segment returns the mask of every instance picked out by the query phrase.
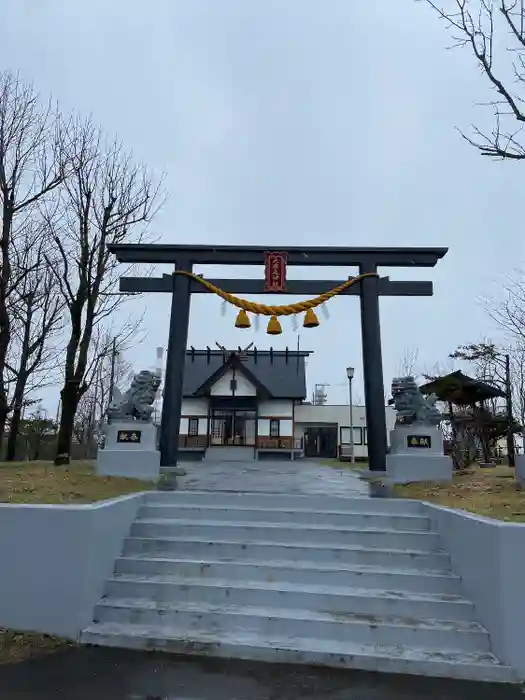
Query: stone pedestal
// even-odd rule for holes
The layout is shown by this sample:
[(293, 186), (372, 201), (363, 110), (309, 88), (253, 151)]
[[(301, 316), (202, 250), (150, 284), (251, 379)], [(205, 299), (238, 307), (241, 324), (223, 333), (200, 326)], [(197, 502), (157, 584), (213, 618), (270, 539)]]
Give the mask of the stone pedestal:
[(525, 486), (525, 454), (517, 454), (515, 457), (515, 479), (520, 485)]
[(391, 483), (402, 483), (431, 481), (452, 482), (452, 458), (444, 455), (443, 446), (443, 437), (440, 429), (432, 425), (414, 424), (396, 426), (390, 433), (391, 452), (387, 456), (387, 477)]
[(97, 457), (96, 470), (99, 475), (135, 478), (154, 482), (158, 481), (160, 470), (160, 452), (156, 446), (156, 427), (149, 422), (133, 421), (115, 421), (108, 425), (106, 429), (105, 449), (99, 449)]

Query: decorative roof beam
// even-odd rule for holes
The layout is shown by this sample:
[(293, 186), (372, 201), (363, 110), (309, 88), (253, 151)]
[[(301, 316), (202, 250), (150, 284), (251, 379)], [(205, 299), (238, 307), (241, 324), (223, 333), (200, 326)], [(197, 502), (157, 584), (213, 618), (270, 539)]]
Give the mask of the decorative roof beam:
[(195, 264), (252, 265), (261, 265), (264, 260), (264, 253), (272, 250), (287, 253), (287, 265), (320, 266), (363, 266), (369, 268), (376, 266), (397, 267), (434, 267), (447, 252), (449, 248), (417, 247), (380, 247), (374, 248), (299, 246), (294, 247), (268, 246), (219, 246), (197, 245), (145, 244), (112, 244), (107, 247), (116, 257), (119, 262), (128, 263), (159, 263), (176, 264), (182, 261)]
[[(155, 293), (159, 292), (170, 293), (173, 288), (172, 275), (166, 274), (161, 277), (120, 277), (120, 291), (124, 293)], [(433, 296), (433, 283), (429, 281), (392, 281), (387, 277), (380, 277), (378, 293), (383, 296)], [(239, 295), (259, 295), (266, 294), (264, 287), (264, 280), (250, 279), (208, 279), (211, 283), (229, 293)], [(287, 291), (280, 294), (315, 296), (325, 291), (341, 284), (341, 280), (286, 280)], [(211, 293), (201, 283), (191, 280), (191, 293)], [(360, 295), (360, 282), (342, 292), (342, 295)]]

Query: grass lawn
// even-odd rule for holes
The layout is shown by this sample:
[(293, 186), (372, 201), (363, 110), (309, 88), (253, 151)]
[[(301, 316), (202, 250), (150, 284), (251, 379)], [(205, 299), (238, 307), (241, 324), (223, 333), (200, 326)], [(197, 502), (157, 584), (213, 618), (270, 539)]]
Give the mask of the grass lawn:
[(99, 477), (94, 472), (93, 463), (88, 461), (74, 461), (68, 466), (54, 467), (52, 462), (27, 462), (0, 463), (0, 502), (17, 503), (39, 503), (48, 504), (89, 503), (154, 488), (153, 484), (134, 479), (115, 477)]
[[(56, 504), (89, 503), (154, 488), (153, 484), (134, 479), (110, 477), (100, 477), (95, 474), (92, 461), (75, 461), (69, 466), (56, 467), (50, 462), (34, 462), (0, 463), (0, 502), (15, 503)], [(48, 654), (72, 645), (66, 641), (45, 635), (22, 633), (0, 628), (0, 664), (19, 662), (33, 656)]]
[(514, 470), (506, 466), (500, 466), (483, 469), (476, 466), (453, 474), (453, 484), (421, 483), (394, 486), (395, 492), (399, 497), (425, 500), (441, 505), (507, 521), (525, 522), (525, 493), (514, 479)]

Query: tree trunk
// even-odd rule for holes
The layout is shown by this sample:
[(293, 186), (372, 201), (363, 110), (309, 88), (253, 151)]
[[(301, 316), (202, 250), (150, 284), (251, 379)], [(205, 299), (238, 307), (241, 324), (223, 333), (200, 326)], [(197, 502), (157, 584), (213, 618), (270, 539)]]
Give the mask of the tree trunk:
[[(7, 444), (6, 461), (14, 461), (16, 453), (16, 446), (22, 415), (22, 408), (26, 385), (26, 373), (27, 363), (24, 358), (21, 363), (15, 387), (13, 398), (13, 412), (8, 440)], [(25, 350), (25, 343), (22, 349), (23, 354)]]
[(13, 210), (6, 196), (7, 192), (3, 191), (2, 227), (0, 245), (1, 257), (0, 268), (0, 445), (3, 445), (5, 426), (9, 410), (5, 373), (6, 360), (11, 337), (11, 327), (7, 304), (7, 297), (11, 276), (11, 264), (9, 256), (9, 247), (13, 216)]
[(5, 431), (5, 427), (9, 411), (6, 393), (1, 387), (2, 382), (0, 380), (0, 453), (3, 452), (2, 445), (3, 447), (3, 439)]
[(8, 462), (16, 460), (16, 452), (17, 440), (19, 432), (22, 415), (22, 409), (20, 404), (17, 404), (12, 414), (10, 430), (7, 445), (6, 456), (5, 458)]
[(74, 423), (76, 412), (80, 398), (78, 387), (77, 383), (71, 382), (61, 391), (61, 401), (62, 407), (57, 442), (55, 461), (55, 466), (66, 465), (70, 463), (70, 457)]

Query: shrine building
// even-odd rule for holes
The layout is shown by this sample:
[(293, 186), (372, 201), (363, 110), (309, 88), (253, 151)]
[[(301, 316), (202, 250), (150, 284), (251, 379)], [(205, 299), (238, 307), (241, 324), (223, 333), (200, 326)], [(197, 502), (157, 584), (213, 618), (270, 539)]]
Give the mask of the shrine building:
[[(293, 459), (301, 456), (336, 458), (344, 446), (350, 444), (349, 406), (318, 406), (307, 402), (306, 361), (311, 352), (300, 350), (240, 350), (234, 351), (191, 348), (186, 352), (179, 440), (179, 457), (186, 460), (213, 459), (227, 460), (268, 459)], [(353, 411), (354, 452), (357, 459), (367, 459), (367, 432), (364, 406), (354, 406)], [(387, 424), (391, 429), (394, 419), (394, 411), (386, 406)]]

